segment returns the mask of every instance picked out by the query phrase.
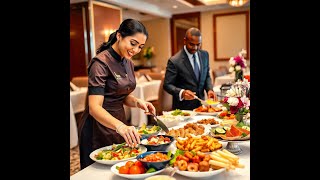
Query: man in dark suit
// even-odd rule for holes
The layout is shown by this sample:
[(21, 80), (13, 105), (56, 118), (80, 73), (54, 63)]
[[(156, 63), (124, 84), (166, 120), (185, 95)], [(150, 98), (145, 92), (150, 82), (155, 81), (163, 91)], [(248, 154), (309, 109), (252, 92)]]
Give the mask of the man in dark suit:
[(201, 104), (199, 100), (195, 99), (195, 95), (201, 99), (205, 99), (204, 90), (208, 93), (208, 98), (215, 98), (215, 95), (213, 91), (213, 87), (209, 73), (209, 57), (208, 52), (204, 50), (200, 50), (202, 40), (200, 31), (196, 28), (191, 28), (187, 30), (184, 39), (184, 48), (182, 49), (169, 59), (167, 64), (163, 88), (169, 93), (173, 96), (173, 100), (172, 109), (177, 109), (192, 110), (200, 106)]

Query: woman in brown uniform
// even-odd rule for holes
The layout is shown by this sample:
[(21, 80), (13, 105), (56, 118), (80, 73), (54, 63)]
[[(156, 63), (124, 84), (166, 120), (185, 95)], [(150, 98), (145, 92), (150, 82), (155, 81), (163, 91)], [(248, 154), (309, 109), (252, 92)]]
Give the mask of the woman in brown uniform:
[(78, 131), (79, 133), (80, 160), (81, 170), (93, 163), (89, 156), (93, 150), (109, 145), (122, 143), (125, 141), (128, 145), (133, 146), (140, 143), (140, 136), (134, 126), (130, 126), (130, 122), (126, 121), (123, 105), (124, 104), (130, 107), (138, 107), (146, 112), (150, 111), (155, 113), (155, 107), (150, 103), (136, 98), (129, 94), (135, 89), (136, 85), (133, 62), (128, 60), (141, 51), (148, 37), (148, 32), (142, 23), (136, 20), (130, 19), (126, 19), (121, 24), (118, 30), (110, 35), (108, 42), (101, 45), (96, 52), (97, 55), (91, 60), (88, 66), (88, 75), (89, 79), (88, 92), (88, 105), (85, 110), (79, 123)]

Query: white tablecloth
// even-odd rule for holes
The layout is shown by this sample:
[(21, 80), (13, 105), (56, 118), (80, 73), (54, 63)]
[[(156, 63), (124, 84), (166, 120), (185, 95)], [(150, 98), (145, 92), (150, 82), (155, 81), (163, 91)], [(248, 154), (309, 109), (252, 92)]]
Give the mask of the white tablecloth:
[(88, 88), (86, 87), (80, 87), (80, 89), (76, 91), (70, 91), (70, 95), (71, 101), (73, 107), (73, 111), (74, 113), (78, 113), (84, 111), (85, 107), (86, 93), (87, 95)]
[[(245, 166), (243, 169), (239, 168), (227, 172), (225, 171), (219, 174), (212, 176), (206, 179), (223, 180), (250, 180), (250, 141), (241, 141), (238, 143), (243, 152), (238, 155), (240, 159), (239, 162)], [(112, 173), (110, 169), (112, 165), (108, 165), (100, 164), (95, 162), (95, 163), (80, 171), (70, 177), (70, 180), (87, 180), (91, 179), (98, 180), (124, 180), (126, 179)], [(189, 122), (194, 122), (203, 119), (208, 118), (212, 118), (212, 116), (194, 116), (191, 121), (182, 122), (177, 126), (181, 126)], [(192, 179), (193, 178), (186, 177), (175, 173), (173, 177), (174, 177), (178, 180)], [(168, 168), (159, 174), (167, 175), (170, 173), (170, 169)], [(226, 146), (228, 142), (220, 141), (224, 149)], [(175, 144), (173, 141), (169, 148)]]
[(75, 116), (73, 112), (73, 107), (71, 101), (71, 97), (70, 100), (70, 149), (74, 147), (78, 144), (78, 138), (77, 125)]
[(75, 115), (75, 113), (78, 113), (84, 111), (85, 107), (85, 103), (86, 95), (88, 88), (86, 87), (80, 87), (80, 89), (76, 91), (70, 91), (70, 148), (71, 148), (75, 147), (78, 143), (78, 138), (77, 125)]
[[(235, 75), (233, 74), (235, 73), (230, 73), (232, 74), (227, 74), (223, 76), (219, 76), (215, 78), (214, 82), (214, 86), (220, 85), (231, 82), (231, 83), (234, 82)], [(244, 72), (244, 75), (250, 75), (250, 72)]]
[[(131, 94), (137, 98), (147, 101), (151, 101), (159, 99), (158, 98), (159, 90), (161, 82), (161, 80), (151, 80), (153, 81), (137, 83), (135, 90), (131, 93)], [(131, 108), (131, 122), (133, 126), (140, 126), (144, 123), (147, 123), (148, 122), (147, 115), (145, 115), (144, 111), (139, 108)]]

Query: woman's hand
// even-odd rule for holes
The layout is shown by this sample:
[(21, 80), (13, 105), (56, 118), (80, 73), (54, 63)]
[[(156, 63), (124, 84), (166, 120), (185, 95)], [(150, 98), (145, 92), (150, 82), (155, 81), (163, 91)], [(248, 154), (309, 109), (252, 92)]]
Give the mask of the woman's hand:
[(155, 108), (152, 103), (146, 101), (140, 100), (142, 99), (137, 99), (136, 103), (136, 107), (137, 107), (145, 111), (146, 112), (150, 112), (154, 114), (156, 114), (156, 112)]
[(117, 130), (120, 135), (124, 138), (127, 144), (131, 147), (136, 147), (137, 144), (140, 144), (140, 136), (141, 138), (140, 134), (139, 134), (134, 126), (130, 126), (124, 125), (122, 126), (118, 129)]

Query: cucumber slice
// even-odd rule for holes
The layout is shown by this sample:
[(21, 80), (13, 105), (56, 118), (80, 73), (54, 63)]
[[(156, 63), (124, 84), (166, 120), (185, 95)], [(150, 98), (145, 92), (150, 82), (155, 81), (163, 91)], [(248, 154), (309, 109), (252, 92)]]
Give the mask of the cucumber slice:
[(248, 126), (242, 126), (243, 129), (250, 131), (250, 127)]
[(227, 132), (222, 128), (216, 128), (215, 130), (215, 134), (225, 134)]
[(229, 126), (225, 126), (222, 128), (226, 131), (230, 130), (231, 128)]

